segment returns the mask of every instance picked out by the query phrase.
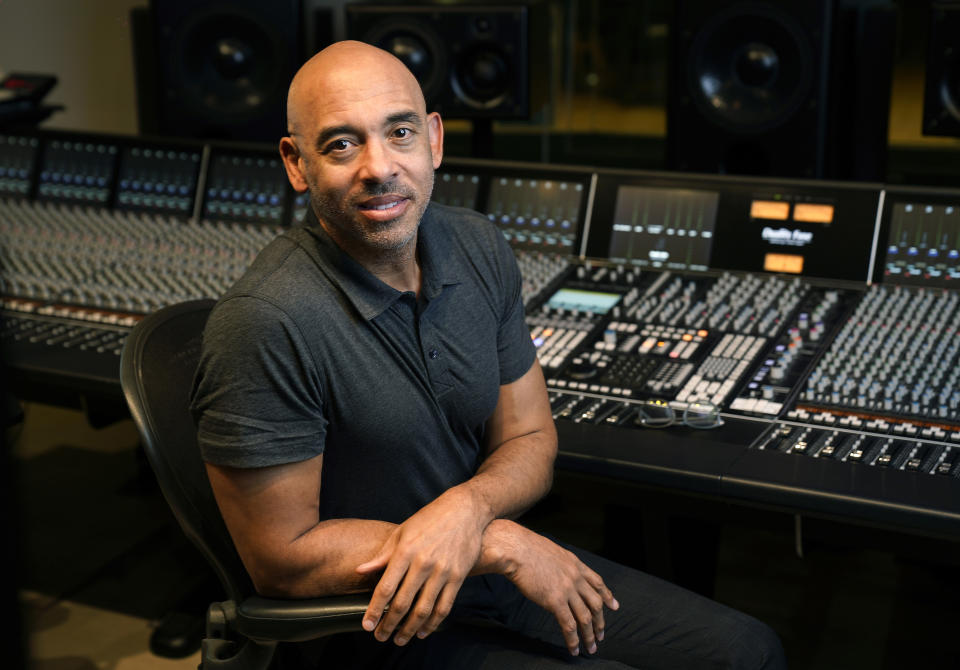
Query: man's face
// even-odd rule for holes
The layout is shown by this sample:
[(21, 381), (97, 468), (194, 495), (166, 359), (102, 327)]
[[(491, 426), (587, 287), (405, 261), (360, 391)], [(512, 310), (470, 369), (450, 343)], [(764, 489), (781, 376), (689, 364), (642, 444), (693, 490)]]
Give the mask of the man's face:
[(337, 91), (336, 95), (313, 95), (308, 100), (306, 113), (301, 116), (301, 130), (295, 138), (300, 157), (299, 166), (321, 226), (347, 251), (361, 254), (386, 253), (400, 250), (414, 241), (420, 220), (432, 193), (434, 170), (440, 163), (442, 132), (439, 116), (426, 114), (414, 80), (387, 71), (369, 72), (361, 78), (346, 71), (332, 73), (323, 87), (325, 91)]

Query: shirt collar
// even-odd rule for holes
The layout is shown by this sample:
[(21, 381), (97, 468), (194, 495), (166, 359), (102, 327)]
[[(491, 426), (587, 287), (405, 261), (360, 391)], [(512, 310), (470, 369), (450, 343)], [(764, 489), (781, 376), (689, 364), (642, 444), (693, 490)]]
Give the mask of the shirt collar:
[[(308, 209), (305, 226), (315, 241), (321, 267), (327, 275), (344, 293), (363, 318), (370, 320), (379, 315), (404, 293), (389, 286), (370, 272), (339, 247), (319, 224), (312, 209)], [(440, 295), (444, 286), (461, 283), (460, 267), (448, 261), (452, 256), (454, 245), (450, 229), (441, 220), (436, 205), (430, 204), (423, 215), (418, 230), (418, 250), (422, 279), (421, 296), (427, 303)]]

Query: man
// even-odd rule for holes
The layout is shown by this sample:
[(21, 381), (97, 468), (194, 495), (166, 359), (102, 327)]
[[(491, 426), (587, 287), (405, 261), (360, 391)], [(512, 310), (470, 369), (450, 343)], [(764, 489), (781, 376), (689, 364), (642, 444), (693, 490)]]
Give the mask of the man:
[[(309, 191), (313, 216), (306, 228), (286, 233), (264, 250), (238, 284), (221, 299), (210, 318), (193, 398), (199, 437), (214, 493), (238, 550), (260, 594), (296, 598), (373, 589), (362, 633), (332, 642), (349, 646), (352, 667), (474, 667), (495, 656), (499, 666), (564, 665), (583, 651), (598, 665), (608, 657), (649, 667), (780, 667), (783, 654), (773, 633), (760, 623), (652, 578), (564, 548), (511, 521), (549, 491), (557, 443), (544, 382), (524, 320), (518, 268), (501, 234), (479, 214), (429, 205), (434, 173), (442, 158), (443, 127), (438, 114), (427, 114), (420, 86), (401, 62), (385, 52), (359, 42), (340, 42), (315, 55), (295, 76), (288, 94), (288, 135), (279, 147), (290, 182), (298, 192)], [(491, 627), (462, 629), (457, 623), (465, 618), (489, 620)], [(621, 607), (605, 580), (630, 595), (630, 606)]]

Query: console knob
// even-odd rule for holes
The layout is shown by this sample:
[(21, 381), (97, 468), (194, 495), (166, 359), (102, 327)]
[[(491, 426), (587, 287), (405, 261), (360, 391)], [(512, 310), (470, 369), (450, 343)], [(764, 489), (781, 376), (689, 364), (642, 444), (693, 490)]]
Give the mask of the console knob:
[(570, 376), (575, 379), (582, 380), (588, 379), (596, 375), (598, 370), (594, 363), (584, 356), (578, 356), (572, 360), (570, 365), (567, 371)]

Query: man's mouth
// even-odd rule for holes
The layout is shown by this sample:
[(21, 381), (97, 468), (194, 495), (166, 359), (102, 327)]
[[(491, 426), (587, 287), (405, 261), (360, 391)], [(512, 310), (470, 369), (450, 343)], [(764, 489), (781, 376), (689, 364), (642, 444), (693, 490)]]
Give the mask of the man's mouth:
[(369, 202), (361, 204), (361, 208), (372, 210), (386, 210), (396, 206), (403, 200), (402, 197), (381, 202), (371, 203)]
[(405, 210), (410, 201), (407, 197), (396, 195), (387, 195), (367, 199), (357, 204), (358, 208), (366, 217), (382, 221), (388, 221), (401, 215)]

